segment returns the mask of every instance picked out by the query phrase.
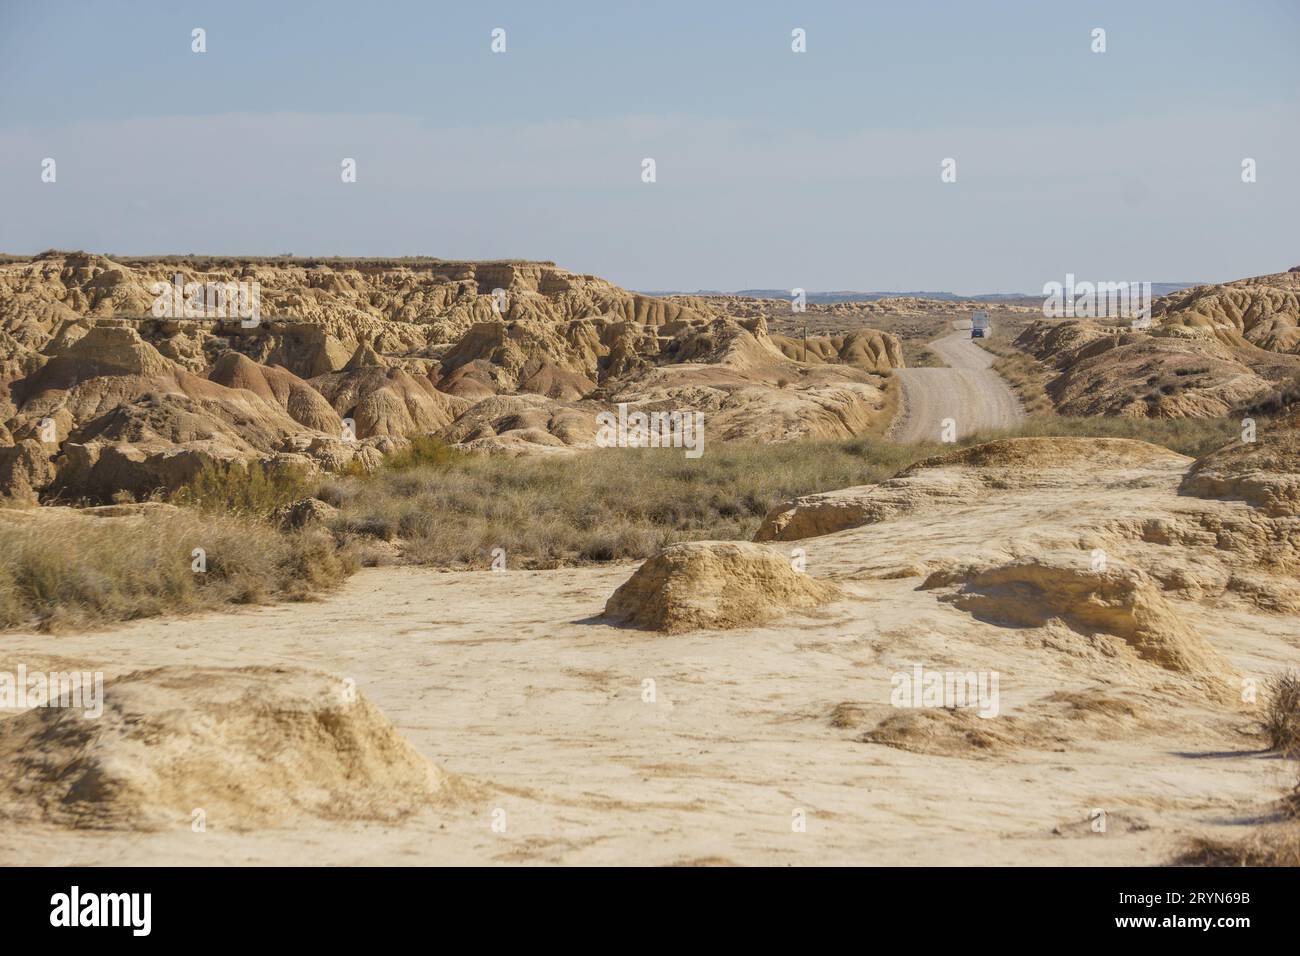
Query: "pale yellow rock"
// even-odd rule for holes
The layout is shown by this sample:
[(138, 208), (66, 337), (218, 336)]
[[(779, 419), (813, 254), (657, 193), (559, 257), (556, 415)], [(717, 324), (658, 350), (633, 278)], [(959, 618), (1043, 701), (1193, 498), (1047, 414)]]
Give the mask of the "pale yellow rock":
[(790, 558), (768, 547), (740, 542), (695, 542), (671, 546), (646, 561), (609, 599), (604, 612), (611, 620), (636, 627), (672, 633), (702, 629), (730, 629), (767, 622), (789, 610), (812, 608), (834, 601), (841, 593), (833, 583), (819, 581), (793, 568)]
[(8, 825), (48, 823), (84, 829), (190, 830), (195, 809), (202, 810), (207, 829), (233, 831), (312, 820), (396, 820), (455, 797), (457, 783), (408, 744), (381, 712), (343, 679), (290, 667), (170, 667), (133, 672), (102, 685), (102, 716), (83, 716), (84, 707), (39, 707), (7, 719), (0, 742), (0, 816)]

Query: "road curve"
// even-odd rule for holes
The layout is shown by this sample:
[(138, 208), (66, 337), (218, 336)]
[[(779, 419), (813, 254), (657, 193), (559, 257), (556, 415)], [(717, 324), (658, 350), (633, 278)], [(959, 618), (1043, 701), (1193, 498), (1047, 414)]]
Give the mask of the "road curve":
[(959, 330), (928, 344), (950, 367), (944, 368), (908, 368), (893, 371), (901, 386), (900, 409), (890, 433), (892, 439), (901, 442), (942, 441), (944, 419), (953, 419), (957, 440), (976, 430), (1013, 427), (1024, 419), (1024, 412), (1014, 392), (990, 367), (996, 357), (972, 341), (968, 330)]

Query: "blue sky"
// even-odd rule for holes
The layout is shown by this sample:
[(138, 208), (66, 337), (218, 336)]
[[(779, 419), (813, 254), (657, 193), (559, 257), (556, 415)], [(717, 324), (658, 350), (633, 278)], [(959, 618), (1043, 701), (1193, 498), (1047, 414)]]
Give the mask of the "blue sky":
[[(545, 258), (640, 289), (780, 287), (1032, 292), (1068, 273), (1101, 280), (1212, 281), (1284, 269), (1300, 262), (1294, 231), (1300, 196), (1300, 2), (1245, 2), (587, 3), (73, 3), (0, 0), (0, 251), (27, 253), (53, 246), (130, 254), (181, 252)], [(190, 52), (191, 28), (207, 29), (207, 53)], [(357, 159), (357, 183), (340, 182), (341, 158)], [(957, 159), (957, 183), (940, 183), (940, 161)], [(492, 28), (505, 28), (508, 53), (489, 51)], [(790, 52), (792, 28), (806, 29), (808, 53)], [(1258, 161), (1258, 182), (1241, 183), (1242, 158)], [(40, 182), (42, 158), (57, 160), (57, 183)], [(1107, 29), (1107, 52), (1090, 52), (1092, 28)], [(656, 159), (658, 182), (641, 182), (642, 158)]]

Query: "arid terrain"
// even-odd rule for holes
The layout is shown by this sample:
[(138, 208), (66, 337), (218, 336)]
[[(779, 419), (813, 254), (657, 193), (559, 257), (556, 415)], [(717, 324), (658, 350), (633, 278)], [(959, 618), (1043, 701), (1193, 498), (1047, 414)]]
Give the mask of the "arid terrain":
[[(1299, 272), (1192, 289), (1157, 300), (1150, 329), (1097, 320), (1047, 320), (1027, 306), (992, 307), (994, 338), (980, 345), (964, 329), (980, 303), (902, 299), (808, 307), (727, 296), (650, 297), (547, 263), (408, 260), (139, 259), (55, 252), (0, 265), (0, 673), (103, 672), (103, 715), (17, 704), (0, 710), (0, 864), (841, 864), (1142, 865), (1169, 862), (1287, 862), (1298, 770), (1280, 730), (1277, 680), (1300, 662)], [(603, 448), (600, 421), (622, 412), (703, 412), (703, 450)], [(258, 283), (260, 317), (155, 316), (152, 283)]]
[[(845, 501), (799, 503), (778, 517), (780, 544), (744, 546), (734, 568), (697, 568), (698, 554), (630, 598), (634, 610), (712, 603), (729, 593), (762, 620), (704, 616), (668, 633), (606, 619), (606, 602), (636, 566), (442, 574), (420, 569), (367, 569), (323, 602), (135, 624), (79, 635), (8, 634), (2, 665), (105, 671), (110, 715), (125, 733), (67, 748), (65, 724), (34, 713), (7, 717), (0, 775), (40, 775), (42, 785), (7, 791), (4, 863), (869, 863), (1146, 864), (1167, 860), (1191, 834), (1239, 839), (1294, 781), (1251, 728), (1259, 713), (1241, 701), (1242, 683), (1288, 666), (1300, 648), (1294, 514), (1273, 516), (1256, 503), (1179, 494), (1191, 461), (1153, 446), (1129, 441), (1022, 439), (934, 460), (889, 483), (844, 492)], [(917, 666), (1001, 674), (999, 715), (891, 707), (891, 677)], [(439, 774), (425, 798), (348, 809), (338, 799), (374, 773), (381, 788), (397, 775), (372, 711), (349, 728), (348, 681)], [(264, 686), (239, 689), (268, 734), (212, 739), (205, 695), (257, 667)], [(793, 547), (806, 551), (806, 578), (835, 588), (798, 609), (783, 611), (781, 581), (745, 574), (768, 551), (787, 576)], [(286, 715), (303, 670), (322, 672), (318, 719), (329, 735), (294, 733)], [(130, 726), (171, 680), (192, 688), (170, 696), (148, 739), (131, 745)], [(298, 750), (321, 773), (341, 762), (341, 779), (296, 779), (271, 770)], [(195, 764), (173, 763), (188, 752), (170, 738), (204, 742)], [(130, 697), (115, 699), (113, 679), (137, 671)], [(190, 807), (206, 809), (206, 832), (191, 832)], [(1091, 570), (1095, 548), (1110, 556), (1104, 571)], [(1096, 810), (1106, 813), (1105, 833), (1092, 829)], [(674, 579), (696, 584), (674, 594)], [(791, 830), (799, 810), (807, 831)]]

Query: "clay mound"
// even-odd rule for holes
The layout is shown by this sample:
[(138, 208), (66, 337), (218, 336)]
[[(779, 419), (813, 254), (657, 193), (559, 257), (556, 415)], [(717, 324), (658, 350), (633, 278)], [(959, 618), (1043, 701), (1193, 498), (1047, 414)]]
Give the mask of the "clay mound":
[(987, 755), (1023, 744), (1016, 718), (981, 719), (973, 710), (931, 708), (912, 710), (900, 710), (860, 736), (861, 742), (876, 744), (921, 754), (966, 757)]
[[(594, 356), (585, 356), (575, 349), (559, 330), (542, 322), (523, 320), (506, 322), (498, 321), (476, 323), (442, 359), (442, 376), (448, 383), (469, 391), (487, 388), (497, 392), (535, 392), (555, 399), (577, 400), (596, 388)], [(472, 371), (460, 371), (469, 367)]]
[(793, 569), (786, 555), (761, 545), (735, 542), (694, 542), (671, 546), (649, 559), (608, 599), (604, 613), (613, 620), (640, 628), (675, 633), (701, 629), (726, 629), (757, 625), (778, 617), (785, 610), (818, 606), (836, 600), (842, 593), (836, 585), (813, 579)]
[(212, 381), (227, 387), (252, 391), (264, 400), (276, 403), (287, 412), (292, 419), (310, 429), (338, 436), (342, 431), (341, 419), (325, 397), (300, 378), (283, 368), (262, 366), (238, 352), (230, 351), (221, 356), (208, 377)]
[[(1089, 638), (1099, 635), (1113, 635), (1139, 659), (1205, 683), (1222, 686), (1235, 672), (1231, 664), (1181, 619), (1150, 578), (1141, 571), (1112, 563), (1106, 570), (1090, 571), (1065, 560), (1029, 558), (994, 567), (945, 570), (932, 574), (920, 587), (928, 589), (959, 583), (959, 590), (950, 598), (955, 605), (988, 622), (1019, 627), (1042, 627), (1057, 622)], [(1124, 650), (1121, 645), (1102, 644), (1103, 655)]]
[[(960, 502), (982, 493), (979, 485), (956, 474), (934, 471), (920, 481), (914, 478), (894, 479), (875, 485), (853, 487), (825, 493), (805, 496), (777, 505), (766, 514), (755, 535), (755, 541), (791, 541), (830, 534), (910, 514), (929, 503), (943, 501)], [(936, 478), (950, 479), (939, 483)]]
[[(954, 707), (933, 706), (899, 709), (873, 724), (857, 738), (863, 742), (883, 745), (910, 752), (970, 758), (984, 757), (1014, 749), (1060, 750), (1091, 746), (1097, 741), (1129, 738), (1158, 728), (1166, 722), (1140, 694), (1127, 694), (1104, 682), (1076, 690), (1058, 690), (1023, 707), (1017, 715), (999, 714), (992, 718), (981, 717), (976, 706)], [(839, 705), (832, 714), (832, 725), (853, 730), (871, 720), (866, 709), (847, 703)]]
[(130, 327), (99, 324), (89, 328), (82, 336), (54, 355), (42, 370), (35, 377), (31, 387), (37, 390), (46, 387), (67, 387), (66, 382), (108, 375), (131, 375), (145, 377), (164, 375), (176, 368), (172, 362), (162, 356), (153, 346), (142, 340), (136, 330)]
[(102, 716), (91, 719), (73, 707), (38, 707), (4, 720), (0, 743), (0, 818), (83, 828), (149, 830), (189, 826), (195, 809), (203, 809), (208, 827), (237, 830), (317, 819), (338, 821), (399, 819), (432, 804), (453, 800), (461, 785), (416, 751), (375, 707), (338, 678), (304, 670), (263, 667), (211, 668), (180, 666), (134, 672), (105, 685)]
[(746, 323), (723, 319), (663, 329), (672, 335), (652, 361), (633, 363), (623, 374), (605, 381), (603, 391), (609, 401), (645, 408), (690, 410), (705, 413), (708, 440), (781, 442), (807, 438), (844, 438), (861, 434), (877, 422), (886, 405), (883, 379), (876, 374), (841, 364), (804, 364), (790, 360), (779, 350), (760, 317)]
[(362, 366), (354, 369), (319, 376), (310, 382), (331, 404), (340, 415), (355, 420), (355, 438), (363, 439), (375, 436), (402, 438), (434, 433), (449, 425), (468, 405), (464, 400), (441, 392), (426, 378), (410, 374), (402, 369), (377, 366)]
[(363, 368), (378, 367), (387, 367), (388, 363), (384, 359), (368, 341), (358, 346), (349, 360), (344, 366), (343, 371), (352, 371)]
[(901, 342), (896, 336), (879, 330), (864, 328), (842, 335), (809, 337), (806, 342), (801, 338), (772, 334), (771, 341), (787, 358), (811, 364), (827, 363), (842, 364), (873, 372), (885, 372), (891, 369), (905, 367)]
[(594, 446), (598, 428), (597, 415), (607, 408), (593, 403), (565, 403), (530, 394), (512, 396), (496, 396), (477, 402), (439, 434), (444, 440), (474, 450), (508, 454), (561, 452)]
[(12, 445), (0, 447), (0, 499), (25, 504), (37, 504), (39, 490), (46, 487), (54, 480), (56, 473), (49, 447), (37, 441), (27, 439)]
[(707, 307), (698, 301), (689, 305), (684, 305), (667, 299), (632, 293), (627, 298), (615, 300), (608, 309), (609, 314), (616, 314), (629, 321), (642, 325), (661, 326), (676, 322), (693, 322), (703, 320), (707, 315)]
[(1236, 441), (1197, 460), (1189, 471), (1180, 488), (1182, 493), (1200, 497), (1244, 500), (1271, 517), (1300, 516), (1300, 413), (1287, 420), (1260, 424), (1255, 442)]
[(1261, 375), (1248, 355), (1237, 354), (1217, 341), (1143, 336), (1124, 337), (1106, 352), (1072, 361), (1060, 360), (1065, 370), (1046, 387), (1059, 413), (1076, 416), (1103, 415), (1162, 418), (1219, 417), (1230, 413), (1235, 406), (1261, 399), (1272, 392), (1275, 382)]
[(1045, 387), (1059, 413), (1077, 416), (1101, 415), (1171, 418), (1224, 416), (1239, 406), (1264, 401), (1280, 384), (1293, 379), (1300, 366), (1300, 294), (1300, 284), (1291, 273), (1183, 290), (1158, 299), (1152, 309), (1154, 324), (1145, 330), (1087, 320), (1033, 322), (1016, 340), (1017, 345), (1056, 371)]
[(787, 359), (767, 333), (765, 324), (760, 319), (750, 324), (744, 324), (731, 319), (719, 318), (707, 323), (691, 324), (668, 330), (675, 333), (663, 349), (664, 357), (675, 363), (692, 363), (724, 366), (740, 372), (755, 370), (766, 371), (769, 366), (787, 364)]

